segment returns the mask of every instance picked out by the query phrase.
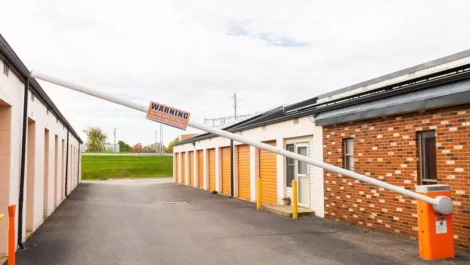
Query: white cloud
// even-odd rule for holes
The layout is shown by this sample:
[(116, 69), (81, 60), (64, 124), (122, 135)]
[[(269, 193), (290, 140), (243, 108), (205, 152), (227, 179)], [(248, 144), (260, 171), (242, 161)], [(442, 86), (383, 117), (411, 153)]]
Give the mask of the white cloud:
[[(365, 1), (137, 1), (86, 0), (78, 1), (52, 0), (46, 1), (17, 0), (3, 2), (0, 11), (0, 31), (29, 68), (35, 69), (143, 103), (153, 100), (192, 111), (192, 118), (202, 122), (205, 117), (227, 116), (232, 114), (231, 96), (235, 91), (240, 99), (238, 113), (253, 113), (286, 103), (291, 103), (417, 64), (467, 49), (470, 37), (466, 26), (468, 5), (466, 1), (455, 1), (450, 5), (445, 5), (440, 1), (395, 1), (391, 2)], [(153, 141), (156, 124), (146, 120), (143, 114), (47, 84), (42, 83), (47, 92), (78, 131), (90, 126), (101, 126), (111, 136), (113, 127), (118, 128), (118, 138), (131, 143), (141, 142), (147, 144)], [(165, 144), (181, 131), (165, 126)]]

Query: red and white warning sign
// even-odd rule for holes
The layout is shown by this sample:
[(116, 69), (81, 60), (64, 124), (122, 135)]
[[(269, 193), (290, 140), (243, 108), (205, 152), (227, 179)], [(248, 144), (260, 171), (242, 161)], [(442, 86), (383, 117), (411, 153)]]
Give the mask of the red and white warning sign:
[(146, 118), (151, 120), (171, 126), (179, 129), (186, 130), (190, 117), (190, 113), (182, 110), (171, 107), (152, 101), (149, 106)]

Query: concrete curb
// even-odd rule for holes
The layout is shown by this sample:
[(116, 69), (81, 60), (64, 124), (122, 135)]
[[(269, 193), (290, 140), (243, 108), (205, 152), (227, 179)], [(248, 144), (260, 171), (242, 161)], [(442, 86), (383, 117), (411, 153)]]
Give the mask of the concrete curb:
[[(279, 205), (262, 205), (262, 209), (279, 215), (284, 216), (291, 218), (292, 218), (292, 208)], [(307, 209), (300, 207), (298, 209), (298, 217), (308, 217), (315, 216), (315, 214), (313, 210)]]

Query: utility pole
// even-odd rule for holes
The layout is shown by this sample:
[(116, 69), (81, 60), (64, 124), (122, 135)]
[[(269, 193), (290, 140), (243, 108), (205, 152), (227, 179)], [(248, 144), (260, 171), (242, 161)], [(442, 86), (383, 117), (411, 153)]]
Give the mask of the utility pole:
[(115, 127), (113, 132), (114, 136), (114, 152), (117, 152), (116, 139), (116, 129)]
[(155, 130), (155, 154), (158, 154), (158, 132), (159, 131)]
[(163, 126), (164, 125), (160, 124), (160, 154), (162, 155), (164, 151), (163, 148)]
[(234, 102), (234, 106), (233, 104), (234, 108), (234, 116), (236, 121), (237, 117), (237, 96), (235, 92), (233, 96)]

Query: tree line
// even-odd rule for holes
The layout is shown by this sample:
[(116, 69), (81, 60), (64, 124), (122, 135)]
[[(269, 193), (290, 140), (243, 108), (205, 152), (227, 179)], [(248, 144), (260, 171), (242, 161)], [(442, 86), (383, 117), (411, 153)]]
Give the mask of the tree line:
[[(145, 146), (140, 143), (135, 144), (131, 146), (127, 143), (121, 140), (118, 141), (117, 145), (111, 144), (106, 142), (108, 137), (106, 133), (102, 129), (98, 127), (90, 127), (83, 132), (87, 135), (86, 152), (114, 152), (118, 150), (122, 153), (124, 152), (139, 153), (154, 153), (158, 152), (167, 153), (173, 153), (173, 145), (179, 142), (179, 137), (177, 137), (170, 142), (167, 148), (164, 144), (158, 143), (154, 143)], [(119, 146), (119, 148), (116, 147)]]

